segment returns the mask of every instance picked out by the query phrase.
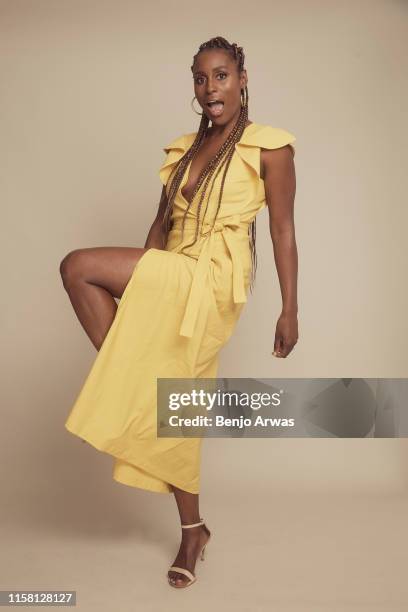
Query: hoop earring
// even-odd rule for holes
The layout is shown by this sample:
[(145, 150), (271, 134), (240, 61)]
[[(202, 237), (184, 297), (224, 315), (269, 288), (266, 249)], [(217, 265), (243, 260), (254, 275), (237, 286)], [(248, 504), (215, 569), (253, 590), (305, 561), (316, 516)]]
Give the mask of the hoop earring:
[(247, 103), (246, 93), (245, 89), (241, 89), (241, 107), (245, 107)]
[(196, 99), (196, 96), (194, 96), (191, 101), (191, 105), (192, 109), (195, 113), (199, 115), (203, 115), (203, 112), (199, 113), (201, 112), (196, 111), (196, 109), (194, 107), (194, 99)]

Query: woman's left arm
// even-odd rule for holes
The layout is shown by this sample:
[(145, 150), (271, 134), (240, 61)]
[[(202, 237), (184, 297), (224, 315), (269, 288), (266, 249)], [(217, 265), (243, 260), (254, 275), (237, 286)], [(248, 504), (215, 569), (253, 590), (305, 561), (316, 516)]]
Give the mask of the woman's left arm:
[(270, 226), (270, 232), (273, 245), (274, 255), (282, 296), (282, 310), (276, 326), (273, 355), (277, 357), (286, 357), (292, 350), (298, 339), (298, 326), (297, 315), (298, 311), (297, 294), (298, 260), (294, 221), (294, 203), (296, 191), (296, 175), (292, 148), (288, 145), (276, 149), (261, 149), (261, 161), (263, 168), (266, 202), (269, 210)]

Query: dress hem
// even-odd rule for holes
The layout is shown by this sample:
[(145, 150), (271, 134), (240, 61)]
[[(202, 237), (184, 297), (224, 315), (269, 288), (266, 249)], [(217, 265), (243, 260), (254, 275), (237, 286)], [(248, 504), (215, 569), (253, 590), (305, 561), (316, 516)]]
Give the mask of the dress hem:
[[(143, 484), (143, 479), (140, 479), (139, 484), (134, 484), (121, 479), (114, 475), (112, 477), (115, 481), (128, 486), (159, 493), (165, 493), (169, 494), (174, 492), (167, 488), (166, 489), (166, 484), (174, 486), (181, 489), (186, 492), (199, 495), (199, 491), (195, 490), (190, 490), (185, 487), (185, 485), (178, 484), (175, 482), (170, 482), (164, 479), (160, 474), (151, 472), (151, 475), (156, 478), (161, 479), (165, 483), (163, 488), (154, 487), (154, 485)], [(64, 426), (67, 431), (79, 438), (88, 443), (100, 452), (107, 454), (117, 459), (119, 459), (128, 463), (139, 469), (144, 470), (144, 468), (130, 462), (129, 459), (120, 455), (104, 449), (99, 445), (88, 437), (78, 434), (65, 423)]]

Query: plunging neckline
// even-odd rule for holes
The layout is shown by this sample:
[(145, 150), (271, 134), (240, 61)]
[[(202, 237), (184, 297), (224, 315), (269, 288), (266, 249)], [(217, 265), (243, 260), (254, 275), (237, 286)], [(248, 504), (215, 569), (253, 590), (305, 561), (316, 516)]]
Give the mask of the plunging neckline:
[[(189, 180), (190, 176), (190, 171), (192, 163), (194, 156), (189, 162), (187, 167), (181, 184), (179, 190), (179, 192), (183, 200), (190, 206), (193, 200), (192, 199), (190, 203), (184, 195), (182, 191), (183, 189), (187, 184)], [(249, 123), (244, 129), (240, 139), (237, 143), (241, 142), (241, 140), (247, 129), (256, 124), (253, 122)], [(197, 181), (192, 191), (192, 193), (193, 193), (197, 185), (198, 181)], [(196, 131), (195, 135), (195, 137), (197, 133)]]

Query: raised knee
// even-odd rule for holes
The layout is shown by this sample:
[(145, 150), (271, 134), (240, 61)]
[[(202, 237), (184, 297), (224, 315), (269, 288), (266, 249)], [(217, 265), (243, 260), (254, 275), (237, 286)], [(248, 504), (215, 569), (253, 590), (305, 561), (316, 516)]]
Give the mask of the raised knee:
[(70, 252), (64, 257), (60, 263), (60, 272), (64, 287), (79, 279), (81, 275), (81, 271), (83, 267), (84, 249), (77, 249)]

